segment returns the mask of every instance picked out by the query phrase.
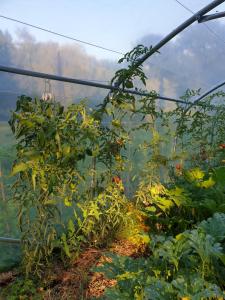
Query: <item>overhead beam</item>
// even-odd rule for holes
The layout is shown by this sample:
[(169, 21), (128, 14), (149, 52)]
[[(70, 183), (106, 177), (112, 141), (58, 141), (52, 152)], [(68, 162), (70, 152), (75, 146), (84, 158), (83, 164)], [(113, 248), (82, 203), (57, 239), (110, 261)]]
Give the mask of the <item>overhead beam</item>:
[[(47, 79), (58, 81), (71, 83), (76, 84), (105, 89), (112, 91), (112, 90), (119, 91), (126, 93), (142, 96), (149, 96), (149, 92), (141, 92), (134, 90), (124, 89), (120, 89), (120, 88), (116, 86), (103, 84), (95, 82), (88, 81), (72, 78), (55, 75), (37, 72), (23, 69), (8, 67), (0, 65), (0, 71), (9, 73), (27, 76), (31, 76), (31, 77)], [(170, 97), (157, 96), (157, 99), (179, 103), (185, 104), (189, 104), (188, 103), (179, 99), (170, 98)]]
[[(154, 46), (145, 54), (134, 63), (133, 68), (134, 69), (136, 69), (143, 64), (143, 62), (147, 60), (150, 57), (157, 52), (166, 44), (185, 29), (195, 22), (197, 21), (204, 15), (216, 7), (225, 2), (225, 0), (215, 0), (210, 3), (194, 14), (184, 22), (180, 25), (177, 27), (160, 41)], [(103, 108), (107, 105), (109, 97), (108, 98), (109, 94), (105, 99), (102, 106)], [(117, 83), (116, 81), (116, 86), (120, 86), (122, 82), (118, 81)]]
[(194, 106), (199, 104), (200, 101), (207, 96), (216, 90), (224, 85), (225, 85), (225, 81), (221, 82), (217, 84), (211, 88), (199, 97), (193, 102), (189, 108), (189, 109)]
[(186, 114), (192, 107), (200, 105), (199, 104), (199, 102), (207, 96), (209, 95), (216, 90), (224, 85), (225, 85), (225, 81), (224, 81), (222, 82), (221, 82), (217, 84), (211, 88), (199, 97), (193, 102), (188, 106), (184, 112)]
[[(0, 65), (0, 71), (8, 73), (21, 75), (34, 77), (36, 78), (40, 78), (53, 80), (58, 81), (71, 83), (76, 84), (89, 86), (94, 87), (111, 90), (120, 90), (121, 92), (133, 94), (141, 96), (149, 96), (149, 93), (145, 92), (141, 92), (134, 90), (124, 89), (122, 90), (118, 87), (110, 85), (107, 85), (99, 83), (72, 78), (60, 76), (49, 74), (32, 71), (28, 70), (9, 67), (4, 66)], [(217, 89), (224, 85), (225, 85), (225, 81), (224, 81), (217, 84), (211, 88), (193, 102), (186, 102), (179, 99), (161, 96), (157, 96), (157, 99), (185, 104), (186, 105), (190, 104), (189, 108), (195, 105), (198, 105), (198, 102), (204, 98)]]
[(221, 4), (225, 2), (225, 0), (215, 0), (200, 10), (176, 28), (170, 33), (166, 36), (158, 43), (148, 52), (144, 55), (134, 64), (134, 68), (138, 68), (142, 63), (155, 53), (172, 39), (181, 32), (192, 24), (197, 21), (203, 16), (210, 11)]
[(201, 100), (216, 90), (222, 86), (225, 85), (225, 81), (221, 82), (214, 86), (210, 89), (207, 91), (197, 99), (194, 101), (194, 104), (196, 104)]
[(225, 12), (220, 12), (218, 13), (207, 15), (202, 16), (198, 19), (198, 23), (201, 23), (216, 19), (220, 18), (225, 17)]

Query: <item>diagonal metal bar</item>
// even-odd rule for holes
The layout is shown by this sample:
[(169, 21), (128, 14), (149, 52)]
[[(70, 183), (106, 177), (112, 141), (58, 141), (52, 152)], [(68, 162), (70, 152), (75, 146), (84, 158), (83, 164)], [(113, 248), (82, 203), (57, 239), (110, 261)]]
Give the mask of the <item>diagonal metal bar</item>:
[(193, 102), (191, 105), (191, 107), (198, 104), (201, 100), (216, 90), (222, 86), (225, 85), (225, 81), (221, 82), (214, 86), (210, 89), (207, 91)]
[(217, 13), (203, 16), (198, 19), (198, 23), (201, 23), (216, 19), (220, 18), (225, 17), (225, 12), (219, 12), (221, 13)]
[(225, 81), (221, 82), (217, 84), (211, 88), (195, 100), (195, 101), (190, 104), (190, 106), (188, 106), (184, 113), (186, 114), (193, 106), (195, 106), (199, 105), (199, 102), (207, 96), (216, 90), (224, 85), (225, 85)]
[(147, 53), (140, 59), (138, 60), (136, 64), (134, 64), (134, 68), (138, 68), (142, 63), (155, 53), (172, 39), (177, 35), (196, 21), (198, 21), (202, 16), (210, 11), (216, 7), (224, 2), (225, 2), (225, 0), (215, 0), (197, 12), (192, 16), (176, 28), (170, 33), (166, 36), (158, 43)]
[[(40, 78), (48, 79), (58, 81), (65, 82), (82, 85), (93, 87), (101, 88), (104, 89), (121, 91), (121, 92), (142, 96), (149, 96), (149, 92), (142, 92), (134, 90), (125, 89), (121, 90), (119, 87), (100, 83), (89, 81), (72, 78), (55, 75), (43, 73), (27, 70), (9, 67), (4, 66), (0, 65), (0, 71), (15, 74)], [(170, 98), (170, 97), (157, 96), (157, 99), (179, 103), (186, 104), (192, 104), (186, 102), (179, 99)]]
[(210, 94), (214, 91), (221, 87), (221, 86), (225, 85), (225, 81), (221, 82), (214, 86), (210, 89), (207, 91), (197, 99), (195, 100), (193, 104), (195, 105), (201, 100)]
[[(153, 47), (145, 54), (132, 65), (134, 66), (132, 66), (134, 70), (136, 69), (143, 64), (144, 60), (145, 61), (151, 56), (155, 53), (171, 40), (177, 35), (192, 24), (200, 19), (203, 15), (207, 13), (219, 5), (225, 2), (225, 0), (214, 0), (206, 6), (194, 14), (184, 22), (176, 28), (166, 36)], [(105, 99), (103, 103), (102, 108), (105, 108), (108, 102), (109, 96), (109, 94)], [(122, 82), (118, 81), (115, 86), (120, 86)]]

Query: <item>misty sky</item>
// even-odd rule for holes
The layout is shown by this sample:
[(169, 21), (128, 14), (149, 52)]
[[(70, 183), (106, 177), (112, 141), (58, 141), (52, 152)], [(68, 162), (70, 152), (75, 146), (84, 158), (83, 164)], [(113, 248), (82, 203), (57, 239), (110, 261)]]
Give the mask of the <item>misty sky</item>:
[[(165, 35), (191, 15), (174, 0), (144, 0), (140, 1), (134, 0), (52, 0), (0, 0), (0, 15), (5, 15), (14, 18), (20, 19), (26, 22), (81, 39), (123, 52), (131, 50), (142, 37), (148, 34), (158, 34)], [(62, 43), (71, 43), (70, 41), (35, 29), (28, 28), (29, 32), (39, 41), (48, 40), (56, 41)], [(86, 52), (99, 58), (117, 59), (118, 55), (91, 47), (85, 46)], [(17, 30), (26, 27), (0, 18), (0, 28), (3, 30), (8, 30), (11, 34), (15, 34)], [(210, 2), (212, 0), (182, 0), (180, 1), (194, 11), (198, 10)], [(216, 10), (221, 11), (225, 11), (225, 4), (219, 6)], [(212, 21), (207, 23), (213, 28), (214, 22), (221, 22), (220, 21)]]

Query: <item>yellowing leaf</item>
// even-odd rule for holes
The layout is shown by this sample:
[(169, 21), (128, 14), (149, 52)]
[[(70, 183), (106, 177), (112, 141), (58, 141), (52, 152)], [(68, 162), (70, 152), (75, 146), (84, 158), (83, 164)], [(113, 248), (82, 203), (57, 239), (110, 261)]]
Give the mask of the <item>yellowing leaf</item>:
[(150, 241), (150, 239), (148, 235), (147, 234), (143, 234), (142, 233), (141, 238), (143, 242), (143, 243), (148, 244)]
[(181, 234), (176, 235), (175, 239), (176, 237), (176, 240), (181, 240), (183, 237), (184, 236), (183, 233), (179, 233)]
[(161, 194), (165, 194), (165, 190), (164, 186), (160, 184), (157, 184), (155, 185), (150, 188), (150, 191), (153, 197), (154, 196)]
[(57, 203), (56, 200), (50, 199), (48, 201), (47, 199), (44, 203), (44, 205), (55, 205)]
[(131, 279), (137, 274), (138, 274), (137, 272), (133, 272), (125, 271), (123, 274), (115, 276), (117, 277), (115, 278), (121, 281), (124, 280)]
[(115, 119), (113, 120), (112, 121), (112, 125), (116, 127), (121, 127), (121, 123), (120, 120)]
[(203, 179), (204, 175), (205, 175), (203, 171), (199, 168), (194, 168), (186, 172), (186, 174), (185, 174), (188, 181), (192, 182), (197, 181)]
[(36, 187), (36, 177), (37, 173), (34, 169), (32, 172), (32, 180), (33, 188), (35, 191)]
[(62, 149), (64, 155), (66, 156), (70, 154), (71, 150), (71, 149), (70, 145), (67, 144), (63, 144)]
[(61, 150), (61, 140), (58, 132), (56, 132), (55, 139), (58, 145), (60, 152)]
[(174, 205), (173, 201), (167, 199), (163, 199), (160, 201), (162, 202), (157, 204), (159, 208), (161, 208), (164, 212), (174, 206)]
[(13, 176), (20, 172), (24, 171), (28, 169), (28, 165), (26, 163), (22, 162), (21, 163), (14, 165), (11, 173), (11, 176)]
[(209, 179), (199, 183), (197, 185), (202, 188), (209, 188), (215, 185), (215, 182), (212, 178), (211, 176)]
[(68, 197), (66, 197), (65, 196), (64, 201), (65, 206), (69, 207), (72, 206), (72, 202), (70, 198)]

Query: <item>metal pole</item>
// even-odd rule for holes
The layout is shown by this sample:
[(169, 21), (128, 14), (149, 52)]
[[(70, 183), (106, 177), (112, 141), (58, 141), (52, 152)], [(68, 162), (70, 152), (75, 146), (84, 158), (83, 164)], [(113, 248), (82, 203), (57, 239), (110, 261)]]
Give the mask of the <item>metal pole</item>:
[(225, 85), (225, 81), (224, 81), (222, 82), (221, 82), (214, 86), (210, 89), (204, 93), (204, 94), (194, 101), (194, 104), (196, 104), (201, 100), (210, 94), (217, 89), (224, 85)]
[(225, 2), (225, 0), (215, 0), (200, 10), (184, 22), (170, 33), (165, 37), (157, 44), (147, 53), (134, 64), (134, 68), (136, 68), (138, 67), (146, 60), (156, 52), (167, 43), (177, 35), (193, 23), (198, 20), (205, 14), (224, 2)]
[[(29, 76), (39, 78), (49, 79), (52, 80), (65, 82), (82, 85), (100, 88), (104, 89), (121, 91), (121, 92), (142, 96), (149, 96), (149, 93), (145, 92), (140, 92), (135, 90), (131, 90), (125, 89), (122, 90), (118, 87), (94, 82), (77, 79), (66, 77), (49, 74), (43, 73), (27, 70), (9, 67), (4, 66), (0, 65), (0, 71), (15, 74)], [(159, 96), (155, 98), (162, 100), (168, 101), (185, 104), (192, 104), (181, 100), (167, 97)]]
[(0, 244), (1, 242), (4, 243), (9, 243), (16, 244), (20, 244), (21, 240), (20, 242), (20, 239), (9, 238), (1, 237), (0, 238)]
[(185, 112), (186, 114), (188, 110), (189, 111), (193, 106), (198, 105), (201, 100), (210, 94), (217, 89), (224, 85), (225, 85), (225, 81), (221, 82), (211, 88), (202, 95), (199, 97), (192, 103), (190, 105), (186, 110)]
[(220, 18), (225, 17), (225, 12), (222, 12), (218, 13), (207, 15), (200, 17), (200, 20), (199, 18), (198, 23), (201, 23), (216, 19)]
[[(144, 55), (134, 63), (133, 68), (134, 69), (138, 68), (142, 63), (155, 53), (172, 39), (177, 35), (196, 21), (200, 19), (203, 15), (207, 13), (216, 7), (224, 2), (225, 2), (225, 0), (215, 0), (200, 10), (180, 25), (171, 32), (160, 41), (153, 47)], [(103, 108), (107, 105), (109, 96), (109, 94), (105, 99), (102, 106)], [(122, 82), (118, 81), (115, 86), (120, 86)]]

